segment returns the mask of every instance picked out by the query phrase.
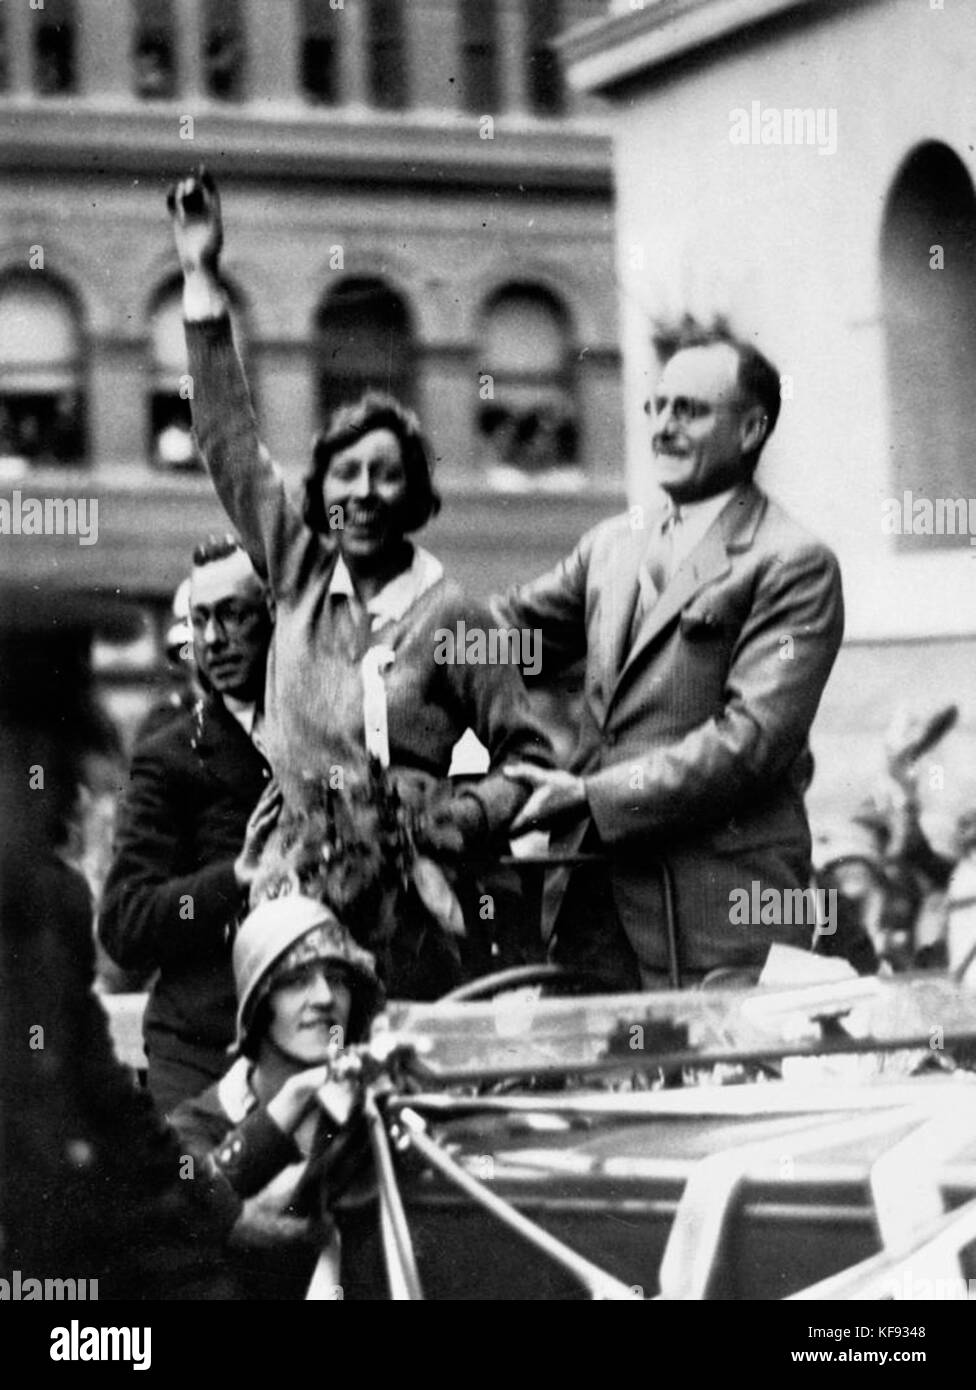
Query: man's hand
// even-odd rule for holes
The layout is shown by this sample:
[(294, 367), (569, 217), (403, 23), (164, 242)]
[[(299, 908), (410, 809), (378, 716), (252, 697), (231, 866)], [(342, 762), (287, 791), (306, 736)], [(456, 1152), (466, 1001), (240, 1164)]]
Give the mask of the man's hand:
[(263, 792), (248, 821), (243, 847), (234, 864), (235, 878), (242, 889), (249, 889), (257, 875), (263, 851), (278, 821), (283, 805), (283, 794), (276, 779), (272, 779)]
[(220, 252), (223, 244), (223, 232), (219, 192), (210, 174), (201, 164), (196, 175), (181, 180), (170, 188), (167, 195), (167, 206), (172, 218), (175, 243), (184, 275), (204, 270), (216, 276)]
[(586, 808), (587, 800), (583, 779), (562, 770), (541, 768), (533, 764), (523, 762), (509, 764), (502, 768), (503, 775), (526, 784), (533, 790), (509, 828), (510, 834), (517, 835), (528, 829), (548, 825), (560, 817)]

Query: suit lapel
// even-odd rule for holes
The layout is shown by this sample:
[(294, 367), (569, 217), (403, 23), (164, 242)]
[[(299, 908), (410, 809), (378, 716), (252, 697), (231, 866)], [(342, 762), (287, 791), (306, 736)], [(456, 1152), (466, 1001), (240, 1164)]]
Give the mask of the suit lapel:
[(695, 548), (686, 556), (653, 606), (649, 608), (621, 669), (610, 703), (614, 700), (635, 662), (646, 649), (697, 595), (701, 590), (726, 575), (731, 567), (728, 553), (747, 548), (751, 543), (765, 504), (764, 496), (752, 483), (746, 483), (736, 491)]
[(601, 630), (603, 680), (602, 687), (608, 702), (626, 653), (626, 646), (637, 598), (639, 570), (646, 546), (646, 533), (632, 530), (626, 540), (622, 541), (607, 578), (604, 591), (604, 610), (607, 616)]
[(210, 774), (222, 781), (247, 801), (256, 802), (266, 784), (265, 772), (268, 765), (238, 722), (228, 711), (219, 698), (209, 697), (204, 702), (199, 735), (195, 741), (196, 751)]

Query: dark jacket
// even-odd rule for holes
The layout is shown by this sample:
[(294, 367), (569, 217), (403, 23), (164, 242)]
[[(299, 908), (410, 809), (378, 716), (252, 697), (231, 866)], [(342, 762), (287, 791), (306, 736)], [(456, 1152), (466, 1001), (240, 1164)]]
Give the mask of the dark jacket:
[[(178, 1105), (170, 1119), (186, 1151), (201, 1168), (204, 1179), (213, 1189), (224, 1188), (228, 1204), (240, 1215), (245, 1200), (259, 1193), (283, 1169), (303, 1158), (292, 1138), (280, 1131), (251, 1090), (249, 1079), (250, 1062), (240, 1057), (222, 1079), (198, 1095)], [(249, 1299), (303, 1299), (316, 1263), (316, 1247), (293, 1244), (247, 1249), (235, 1245), (225, 1249), (223, 1260), (228, 1276), (242, 1291), (242, 1296)]]
[(181, 1180), (181, 1145), (159, 1117), (147, 1093), (135, 1087), (131, 1074), (114, 1056), (106, 1017), (92, 990), (94, 967), (90, 898), (84, 879), (50, 853), (7, 840), (3, 848), (1, 964), (5, 1003), (0, 1015), (0, 1168), (5, 1175), (0, 1196), (0, 1228), (4, 1233), (0, 1274), (19, 1268), (25, 1276), (96, 1280), (98, 1300), (231, 1298), (238, 1292), (216, 1260), (236, 1213), (219, 1182)]
[[(691, 972), (761, 963), (774, 940), (805, 947), (811, 937), (810, 925), (733, 921), (729, 914), (733, 890), (803, 890), (810, 882), (810, 836), (802, 794), (812, 772), (808, 733), (843, 636), (843, 603), (839, 567), (833, 554), (750, 482), (741, 485), (647, 611), (631, 646), (628, 641), (648, 531), (632, 529), (629, 516), (615, 517), (590, 530), (559, 568), (511, 594), (498, 608), (501, 618), (516, 627), (542, 628), (542, 666), (549, 677), (585, 658), (586, 668), (581, 724), (571, 769), (584, 778), (590, 816), (551, 844), (558, 853), (577, 849), (589, 827), (611, 858), (610, 879), (615, 910), (643, 971), (664, 971), (668, 964), (660, 864), (671, 871), (682, 967)], [(561, 904), (551, 901), (549, 923)]]
[(233, 862), (241, 848), (249, 816), (269, 776), (268, 765), (221, 701), (212, 695), (193, 710), (178, 716), (138, 743), (118, 819), (114, 861), (105, 887), (99, 920), (99, 936), (109, 955), (126, 969), (158, 969), (143, 1023), (151, 1090), (164, 1111), (209, 1084), (227, 1068), (226, 1050), (234, 1036), (235, 994), (230, 962), (230, 934), (247, 901), (234, 878)]

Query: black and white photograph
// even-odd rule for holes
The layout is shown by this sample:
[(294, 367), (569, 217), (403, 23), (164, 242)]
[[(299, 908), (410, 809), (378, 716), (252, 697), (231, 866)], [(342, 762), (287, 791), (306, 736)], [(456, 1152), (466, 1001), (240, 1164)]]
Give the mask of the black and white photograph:
[(177, 1374), (190, 1354), (168, 1304), (208, 1303), (235, 1344), (249, 1326), (240, 1301), (693, 1302), (649, 1319), (700, 1336), (721, 1365), (720, 1303), (762, 1365), (939, 1363), (976, 1285), (976, 0), (0, 0), (0, 1303), (30, 1303), (34, 1363), (99, 1362)]

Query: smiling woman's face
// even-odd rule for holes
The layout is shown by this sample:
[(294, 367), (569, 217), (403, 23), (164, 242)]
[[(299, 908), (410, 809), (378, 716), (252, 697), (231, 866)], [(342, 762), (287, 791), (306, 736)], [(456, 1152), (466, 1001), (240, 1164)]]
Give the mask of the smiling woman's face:
[(351, 991), (349, 974), (341, 963), (332, 961), (311, 961), (298, 966), (281, 979), (269, 996), (270, 1006), (269, 1037), (285, 1054), (310, 1066), (318, 1064), (327, 1058), (331, 1047), (344, 1044), (351, 1006)]
[[(340, 549), (345, 557), (356, 560), (374, 560), (397, 546), (403, 538), (408, 489), (400, 442), (391, 429), (374, 429), (334, 455), (328, 464), (323, 481), (323, 499), (327, 516), (335, 527)], [(338, 515), (341, 525), (332, 521)], [(338, 514), (331, 509), (341, 508)]]

